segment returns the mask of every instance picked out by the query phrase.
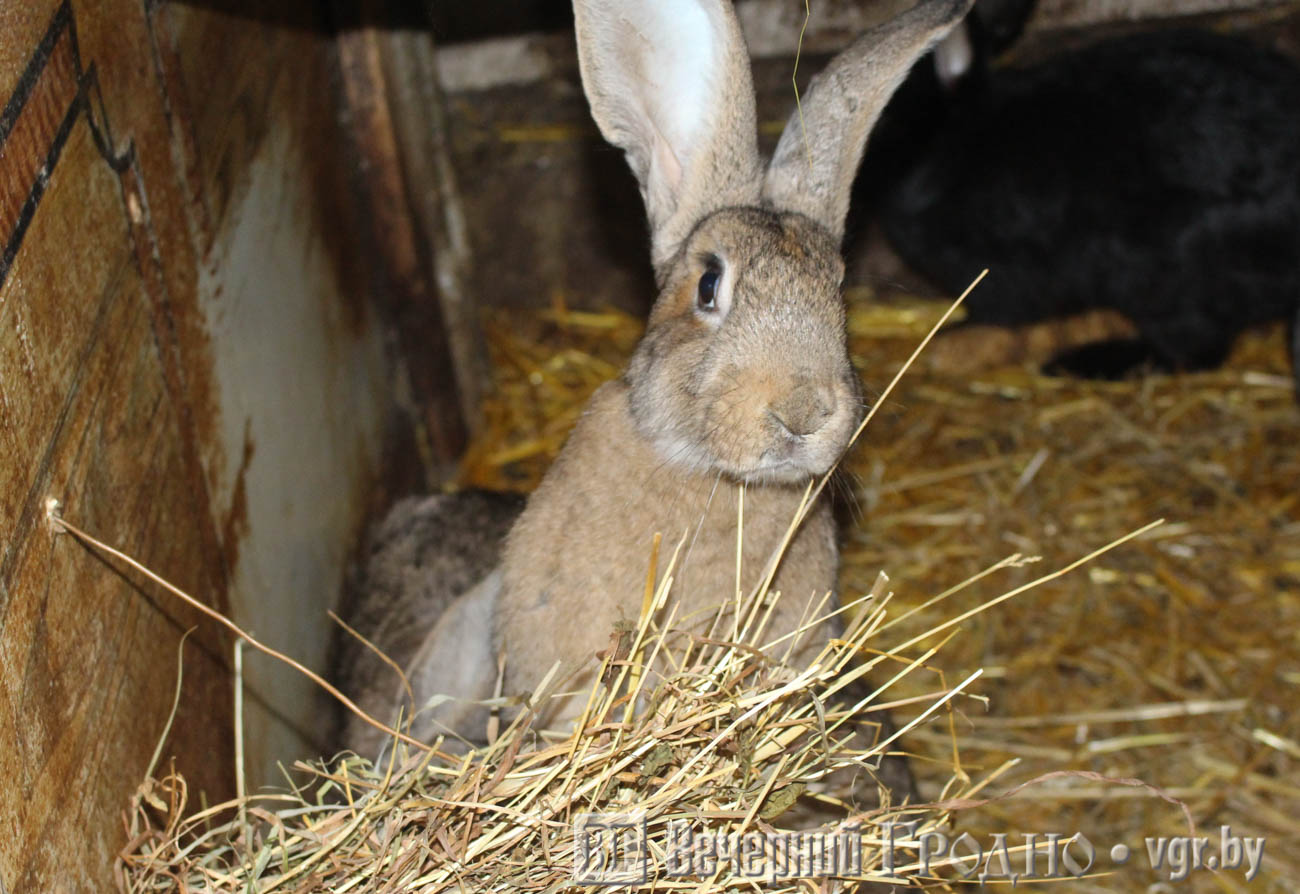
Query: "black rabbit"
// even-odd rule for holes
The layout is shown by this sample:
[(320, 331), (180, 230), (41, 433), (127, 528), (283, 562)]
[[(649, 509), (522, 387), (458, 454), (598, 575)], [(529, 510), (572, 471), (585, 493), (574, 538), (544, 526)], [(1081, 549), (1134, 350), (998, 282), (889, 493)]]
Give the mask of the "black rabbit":
[(1165, 369), (1199, 369), (1219, 365), (1244, 327), (1284, 318), (1292, 320), (1293, 363), (1300, 354), (1300, 69), (1289, 58), (1240, 38), (1200, 31), (1172, 30), (1115, 38), (1025, 69), (990, 70), (977, 51), (973, 68), (949, 92), (941, 110), (915, 98), (938, 91), (932, 69), (909, 94), (914, 106), (895, 115), (913, 148), (903, 170), (891, 172), (876, 199), (885, 234), (908, 264), (949, 290), (963, 289), (984, 266), (992, 273), (967, 301), (969, 322), (1003, 325), (1029, 323), (1099, 308), (1115, 309), (1133, 321), (1138, 337), (1086, 345), (1058, 356), (1050, 368), (1095, 377), (1116, 377), (1144, 365)]

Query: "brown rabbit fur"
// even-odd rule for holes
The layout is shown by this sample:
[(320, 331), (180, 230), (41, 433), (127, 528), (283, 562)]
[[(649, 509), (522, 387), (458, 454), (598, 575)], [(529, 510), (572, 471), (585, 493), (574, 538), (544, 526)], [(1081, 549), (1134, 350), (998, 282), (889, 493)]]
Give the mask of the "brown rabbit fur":
[[(703, 622), (735, 591), (738, 491), (746, 479), (742, 568), (744, 590), (754, 587), (796, 513), (809, 477), (826, 471), (839, 456), (861, 417), (861, 400), (844, 345), (844, 310), (837, 291), (843, 268), (830, 235), (805, 217), (748, 209), (726, 209), (705, 220), (684, 245), (686, 262), (674, 266), (625, 377), (598, 390), (561, 455), (507, 538), (495, 633), (498, 645), (507, 657), (507, 690), (537, 682), (556, 660), (570, 669), (605, 646), (616, 623), (638, 615), (653, 534), (663, 534), (659, 573), (664, 574), (675, 544), (684, 543), (674, 574), (679, 617)], [(773, 586), (787, 595), (778, 604), (770, 627), (778, 636), (795, 628), (809, 601), (835, 587), (836, 549), (828, 505), (819, 500), (786, 552)], [(725, 265), (749, 271), (735, 291), (726, 323), (737, 331), (725, 341), (697, 315), (697, 285), (707, 256), (725, 258)]]
[[(874, 119), (914, 61), (963, 16), (970, 0), (925, 0), (899, 18), (864, 35), (831, 63), (803, 100), (803, 119), (793, 115), (767, 171), (759, 159), (748, 57), (732, 7), (726, 0), (574, 0), (583, 84), (603, 135), (624, 150), (642, 189), (652, 233), (652, 257), (661, 290), (642, 340), (622, 377), (598, 389), (559, 456), (508, 536), (499, 570), (459, 600), (430, 634), (410, 668), (418, 703), (440, 692), (478, 700), (493, 694), (499, 668), (482, 655), (504, 658), (504, 694), (529, 693), (556, 664), (583, 693), (618, 621), (639, 615), (653, 535), (663, 534), (659, 576), (680, 542), (671, 598), (679, 600), (678, 617), (700, 628), (719, 604), (735, 597), (738, 503), (744, 493), (742, 587), (754, 587), (784, 536), (810, 481), (832, 469), (862, 417), (862, 401), (847, 351), (839, 249), (851, 182)], [(787, 634), (836, 584), (837, 552), (829, 507), (819, 500), (784, 552), (772, 587), (783, 595), (768, 628), (769, 640)], [(448, 726), (468, 738), (482, 738), (484, 712), (443, 704), (418, 716), (414, 732), (426, 736)], [(538, 726), (575, 720), (585, 695), (543, 705)], [(830, 622), (807, 635), (806, 648), (816, 652), (835, 629)]]

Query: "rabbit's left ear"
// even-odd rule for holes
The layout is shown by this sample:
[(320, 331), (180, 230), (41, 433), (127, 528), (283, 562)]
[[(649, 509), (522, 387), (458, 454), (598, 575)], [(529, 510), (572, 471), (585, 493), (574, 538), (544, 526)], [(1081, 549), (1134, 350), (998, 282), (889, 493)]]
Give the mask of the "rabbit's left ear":
[(965, 16), (974, 0), (921, 0), (913, 9), (865, 33), (837, 56), (814, 81), (798, 112), (792, 115), (783, 132), (767, 172), (762, 194), (767, 203), (779, 209), (803, 213), (825, 226), (837, 239), (842, 237), (852, 184), (870, 132), (888, 101), (915, 62)]
[(698, 220), (721, 207), (757, 204), (763, 176), (756, 146), (755, 104), (747, 51), (730, 0), (573, 0), (581, 74), (594, 118), (606, 140), (623, 149), (640, 185), (652, 232), (652, 261), (660, 272)]

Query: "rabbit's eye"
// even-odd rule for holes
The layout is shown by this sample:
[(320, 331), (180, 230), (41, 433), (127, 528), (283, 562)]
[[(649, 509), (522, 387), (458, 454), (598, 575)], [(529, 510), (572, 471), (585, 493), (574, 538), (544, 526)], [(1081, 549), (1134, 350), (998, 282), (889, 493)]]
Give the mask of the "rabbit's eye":
[(717, 296), (720, 279), (720, 273), (715, 270), (707, 270), (701, 277), (698, 284), (698, 305), (701, 310), (710, 311), (717, 311)]

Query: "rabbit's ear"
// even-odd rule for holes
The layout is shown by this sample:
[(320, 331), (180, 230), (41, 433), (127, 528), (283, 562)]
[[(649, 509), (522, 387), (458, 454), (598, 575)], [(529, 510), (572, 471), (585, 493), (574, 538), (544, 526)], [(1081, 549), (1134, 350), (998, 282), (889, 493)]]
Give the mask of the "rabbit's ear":
[(594, 119), (607, 140), (626, 151), (627, 160), (641, 186), (652, 232), (652, 260), (660, 271), (699, 219), (720, 207), (757, 204), (763, 176), (756, 146), (755, 104), (747, 51), (730, 0), (573, 0), (581, 76)]
[(777, 209), (801, 212), (826, 226), (837, 237), (842, 237), (852, 183), (869, 134), (884, 107), (915, 61), (962, 19), (973, 0), (921, 0), (913, 9), (865, 33), (836, 57), (814, 81), (802, 103), (802, 109), (792, 115), (783, 132), (767, 172), (763, 190), (763, 198)]

